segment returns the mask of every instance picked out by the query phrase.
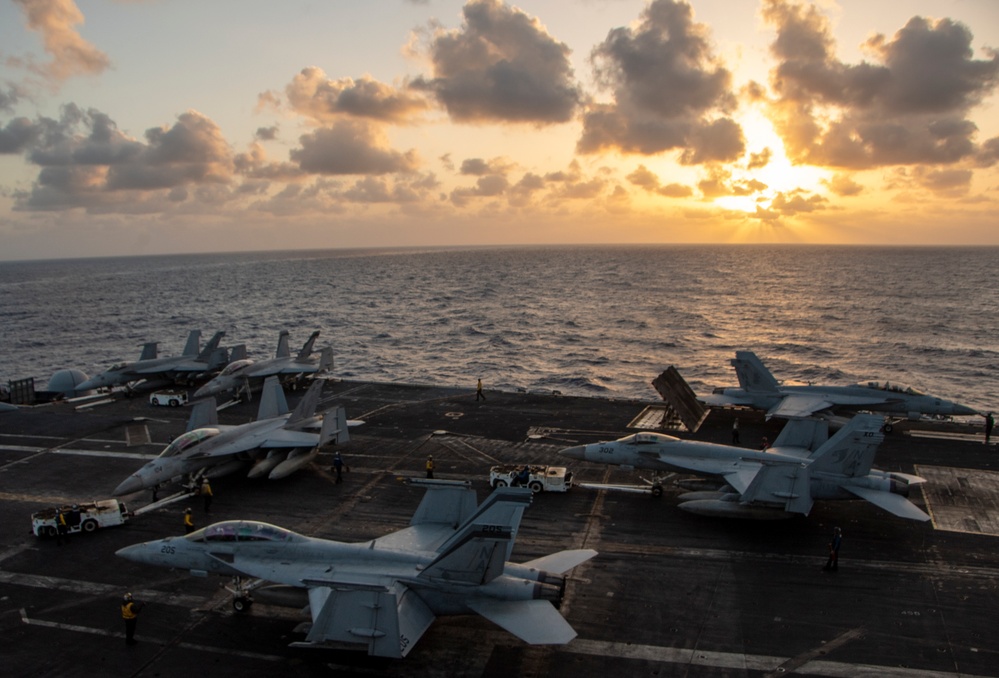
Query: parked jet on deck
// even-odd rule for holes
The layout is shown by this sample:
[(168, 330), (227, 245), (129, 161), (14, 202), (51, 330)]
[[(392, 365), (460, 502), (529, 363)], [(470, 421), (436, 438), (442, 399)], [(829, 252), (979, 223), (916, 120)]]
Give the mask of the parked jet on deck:
[(636, 469), (647, 469), (660, 473), (677, 471), (721, 480), (716, 491), (687, 493), (680, 496), (679, 508), (693, 513), (712, 516), (761, 519), (790, 517), (795, 514), (808, 515), (815, 500), (863, 499), (899, 517), (926, 522), (930, 517), (907, 499), (910, 487), (926, 481), (918, 476), (872, 469), (875, 453), (883, 438), (881, 417), (861, 413), (827, 440), (826, 423), (813, 420), (795, 420), (788, 422), (772, 448), (762, 451), (712, 443), (683, 440), (659, 433), (641, 432), (617, 440), (568, 448), (558, 453), (570, 458)]
[(277, 377), (269, 377), (265, 383), (256, 421), (236, 426), (218, 425), (215, 398), (199, 401), (192, 410), (187, 432), (173, 440), (160, 455), (123, 481), (112, 493), (117, 497), (148, 488), (155, 488), (176, 478), (199, 473), (213, 478), (239, 471), (250, 465), (248, 476), (252, 478), (266, 476), (271, 479), (280, 479), (294, 472), (315, 458), (319, 447), (332, 441), (343, 443), (350, 441), (344, 409), (339, 406), (323, 415), (315, 414), (324, 383), (320, 381), (313, 384), (293, 412), (289, 412), (285, 396)]
[(324, 373), (333, 367), (332, 347), (321, 348), (318, 360), (312, 356), (314, 344), (321, 331), (314, 331), (296, 356), (292, 356), (289, 349), (289, 332), (284, 330), (279, 333), (278, 347), (274, 358), (257, 361), (251, 359), (233, 360), (221, 373), (194, 392), (194, 399), (215, 395), (227, 391), (237, 391), (244, 388), (249, 392), (250, 380), (260, 381), (269, 376), (278, 375), (285, 377)]
[(201, 330), (191, 330), (182, 356), (158, 358), (158, 344), (154, 342), (146, 343), (138, 361), (118, 364), (105, 371), (79, 384), (74, 388), (78, 393), (105, 387), (128, 384), (142, 380), (153, 382), (171, 382), (182, 376), (194, 377), (223, 367), (228, 360), (228, 351), (218, 346), (225, 332), (221, 331), (217, 332), (203, 349), (199, 349)]
[[(529, 644), (566, 644), (577, 634), (556, 609), (563, 597), (566, 583), (564, 573), (596, 555), (594, 550), (566, 550), (519, 564), (508, 562), (525, 508), (531, 503), (531, 491), (525, 488), (498, 488), (477, 508), (475, 491), (459, 481), (417, 480), (428, 489), (407, 528), (367, 542), (351, 544), (304, 536), (270, 524), (251, 521), (225, 521), (185, 535), (137, 544), (118, 550), (116, 555), (139, 563), (190, 570), (192, 574), (259, 578), (278, 585), (254, 590), (253, 595), (309, 609), (313, 621), (304, 641), (292, 645), (314, 647), (333, 642), (365, 645), (369, 655), (398, 658), (406, 657), (438, 615), (480, 614)], [(234, 607), (244, 610), (252, 599), (237, 578)]]
[(736, 370), (740, 387), (718, 388), (711, 395), (699, 396), (699, 400), (711, 406), (745, 406), (766, 411), (766, 417), (803, 418), (828, 410), (866, 410), (917, 419), (920, 415), (967, 416), (979, 414), (975, 410), (957, 403), (921, 393), (911, 388), (876, 382), (845, 386), (804, 385), (796, 386), (785, 386), (779, 383), (756, 355), (750, 351), (736, 351), (736, 358), (731, 361)]

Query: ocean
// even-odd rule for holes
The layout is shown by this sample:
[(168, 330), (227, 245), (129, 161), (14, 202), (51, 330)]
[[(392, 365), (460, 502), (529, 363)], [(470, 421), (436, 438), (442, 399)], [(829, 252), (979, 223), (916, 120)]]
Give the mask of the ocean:
[(222, 345), (245, 344), (251, 358), (273, 356), (279, 331), (288, 328), (293, 352), (316, 328), (322, 332), (317, 346), (332, 345), (335, 358), (334, 376), (352, 380), (402, 382), (473, 388), (480, 377), (487, 389), (563, 392), (567, 394), (658, 401), (650, 382), (669, 365), (675, 365), (698, 393), (737, 382), (729, 361), (740, 349), (755, 350), (779, 380), (789, 383), (848, 383), (876, 380), (905, 385), (987, 411), (999, 404), (999, 278), (996, 274), (999, 249), (742, 245), (578, 246), (342, 250), (156, 256), (0, 263), (0, 381), (34, 376), (40, 390), (56, 370), (75, 367), (92, 376), (117, 362), (137, 359), (144, 341), (160, 341), (160, 355), (180, 354), (189, 329), (202, 329), (204, 340), (220, 329), (227, 333)]

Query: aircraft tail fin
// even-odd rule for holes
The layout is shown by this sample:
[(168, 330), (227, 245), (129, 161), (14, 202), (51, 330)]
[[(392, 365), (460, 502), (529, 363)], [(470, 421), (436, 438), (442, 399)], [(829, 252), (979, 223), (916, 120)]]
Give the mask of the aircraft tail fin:
[(144, 344), (139, 360), (139, 361), (156, 359), (158, 356), (158, 342), (148, 342)]
[(809, 419), (792, 419), (787, 422), (773, 443), (772, 448), (789, 447), (798, 447), (807, 449), (814, 452), (820, 448), (829, 438), (829, 426), (827, 421), (823, 419), (807, 418)]
[(201, 330), (191, 330), (189, 334), (185, 348), (182, 355), (192, 357), (200, 355), (200, 346)]
[(320, 333), (320, 331), (318, 330), (313, 332), (303, 346), (296, 358), (297, 361), (305, 361), (312, 353), (314, 344)]
[(195, 355), (197, 355), (197, 360), (204, 362), (209, 362), (219, 347), (219, 344), (222, 338), (225, 334), (225, 331), (217, 331), (201, 351), (195, 350)]
[(332, 442), (336, 444), (345, 444), (349, 442), (349, 435), (344, 406), (337, 406), (324, 414), (320, 436), (319, 447)]
[(503, 572), (505, 563), (509, 557), (524, 510), (531, 503), (532, 493), (528, 488), (497, 488), (439, 549), (437, 558), (423, 569), (420, 578), (437, 579), (481, 585), (493, 580)]
[[(293, 412), (286, 423), (286, 427), (315, 416), (323, 386), (325, 385), (323, 381), (314, 381)], [(344, 429), (346, 429), (346, 421), (344, 417)]]
[(884, 437), (882, 430), (883, 418), (875, 415), (859, 414), (851, 419), (847, 425), (842, 428), (811, 455), (810, 473), (827, 472), (851, 476), (865, 476), (869, 474), (878, 448)]
[(778, 391), (778, 383), (771, 373), (757, 356), (752, 351), (736, 351), (736, 358), (730, 361), (736, 371), (741, 388), (749, 393), (772, 393)]
[(282, 386), (277, 376), (269, 376), (265, 381), (261, 393), (261, 397), (260, 404), (258, 408), (257, 420), (273, 418), (288, 413), (289, 410)]
[(247, 356), (246, 344), (240, 344), (230, 347), (229, 357), (230, 363), (239, 360), (245, 360)]
[(217, 403), (215, 397), (211, 397), (197, 401), (193, 406), (186, 430), (189, 432), (196, 429), (214, 426), (218, 425), (217, 408)]
[(320, 350), (320, 358), (317, 367), (316, 374), (320, 374), (332, 371), (333, 367), (333, 352), (332, 347), (327, 346)]
[(279, 334), (279, 340), (276, 352), (275, 357), (280, 358), (285, 358), (290, 357), (289, 340), (289, 330), (282, 330)]
[(222, 367), (230, 361), (230, 355), (228, 349), (222, 347), (214, 349), (205, 362), (207, 362), (207, 370), (214, 370)]
[(427, 489), (419, 506), (410, 521), (411, 526), (426, 524), (448, 524), (455, 531), (475, 513), (477, 506), (476, 494), (468, 481), (461, 481), (430, 479), (414, 479), (409, 482), (413, 485), (425, 486)]

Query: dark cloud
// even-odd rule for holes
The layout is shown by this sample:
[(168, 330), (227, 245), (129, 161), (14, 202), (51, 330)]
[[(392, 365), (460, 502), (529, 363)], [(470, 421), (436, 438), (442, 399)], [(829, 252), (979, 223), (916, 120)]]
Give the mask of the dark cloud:
[(751, 153), (747, 165), (748, 170), (760, 169), (768, 165), (772, 156), (771, 148), (767, 147), (758, 153)]
[(693, 192), (692, 188), (683, 184), (673, 183), (663, 185), (660, 181), (659, 177), (649, 170), (643, 165), (641, 165), (626, 177), (630, 183), (643, 189), (648, 192), (671, 198), (684, 197), (690, 197)]
[[(15, 208), (25, 210), (49, 210), (79, 207), (106, 212), (118, 210), (132, 212), (155, 211), (161, 202), (154, 196), (136, 197), (134, 192), (176, 188), (191, 184), (228, 183), (233, 167), (230, 149), (214, 122), (194, 110), (180, 115), (174, 126), (148, 129), (145, 143), (125, 135), (108, 115), (93, 109), (85, 110), (71, 104), (63, 107), (60, 120), (41, 118), (34, 122), (18, 119), (22, 142), (18, 150), (24, 152), (28, 161), (41, 167), (31, 191), (19, 194)], [(0, 134), (0, 143), (14, 135)]]
[(22, 97), (21, 88), (11, 85), (5, 88), (0, 87), (0, 111), (13, 112), (15, 107)]
[(681, 151), (680, 162), (690, 164), (735, 160), (744, 152), (745, 142), (741, 127), (727, 116), (736, 107), (736, 98), (731, 89), (731, 75), (714, 55), (704, 26), (694, 22), (691, 5), (673, 0), (656, 0), (645, 8), (637, 26), (612, 29), (604, 41), (593, 50), (591, 57), (598, 83), (613, 94), (614, 103), (591, 106), (584, 115), (584, 129), (577, 146), (580, 153), (593, 153), (608, 149), (649, 155), (677, 149)]
[(42, 132), (41, 127), (25, 117), (19, 117), (12, 120), (0, 128), (0, 154), (18, 154), (22, 153), (39, 138)]
[(45, 51), (53, 58), (51, 62), (33, 68), (39, 73), (55, 82), (61, 82), (73, 76), (99, 74), (110, 66), (110, 61), (105, 54), (83, 39), (75, 29), (76, 25), (83, 23), (84, 17), (73, 0), (13, 0), (21, 7), (27, 18), (28, 28), (41, 34)]
[(262, 141), (272, 141), (277, 139), (279, 129), (277, 125), (266, 127), (259, 127), (254, 134), (255, 139)]
[(414, 150), (403, 154), (391, 149), (378, 128), (362, 120), (345, 119), (300, 137), (301, 148), (293, 149), (290, 153), (291, 160), (296, 161), (304, 172), (334, 175), (365, 174), (380, 174), (415, 171), (418, 165)]
[(864, 47), (882, 63), (846, 64), (836, 59), (830, 24), (816, 9), (780, 0), (766, 0), (763, 15), (778, 31), (770, 49), (779, 62), (771, 74), (771, 84), (778, 97), (773, 110), (790, 158), (797, 162), (857, 169), (891, 165), (953, 163), (973, 156), (977, 152), (974, 139), (977, 129), (967, 117), (969, 110), (994, 91), (999, 78), (999, 57), (994, 50), (988, 60), (975, 60), (971, 48), (972, 34), (968, 28), (949, 19), (932, 20), (915, 16), (891, 38), (879, 34), (869, 39)]
[(291, 109), (322, 124), (328, 124), (343, 116), (350, 116), (397, 123), (409, 120), (429, 107), (422, 95), (410, 91), (397, 89), (366, 77), (356, 81), (350, 78), (330, 80), (320, 68), (310, 67), (302, 70), (285, 89)]
[(478, 178), (474, 187), (460, 187), (453, 190), (451, 194), (451, 198), (452, 202), (459, 206), (466, 205), (471, 198), (484, 197), (496, 197), (504, 194), (507, 190), (509, 186), (509, 181), (504, 175), (498, 174), (486, 174)]
[(505, 174), (511, 169), (512, 165), (508, 160), (501, 158), (495, 158), (489, 161), (479, 158), (470, 158), (463, 161), (459, 170), (461, 174), (465, 175), (480, 176), (488, 174)]
[(582, 98), (569, 61), (569, 47), (550, 36), (538, 20), (497, 0), (472, 0), (463, 7), (464, 25), (460, 30), (437, 30), (430, 40), (429, 53), (433, 66), (433, 78), (414, 81), (414, 87), (432, 92), (454, 120), (462, 122), (523, 122), (539, 124), (566, 122), (572, 118)]

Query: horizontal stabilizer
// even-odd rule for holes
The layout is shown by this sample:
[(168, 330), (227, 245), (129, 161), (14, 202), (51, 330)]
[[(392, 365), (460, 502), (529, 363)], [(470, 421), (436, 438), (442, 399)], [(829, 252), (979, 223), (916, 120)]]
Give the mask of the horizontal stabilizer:
[(534, 645), (561, 645), (567, 643), (577, 636), (576, 632), (554, 607), (548, 601), (542, 600), (511, 601), (485, 600), (479, 599), (468, 602), (469, 608), (527, 643)]
[(577, 550), (567, 550), (541, 557), (522, 564), (522, 566), (556, 574), (562, 574), (597, 555), (597, 551), (590, 549), (581, 549)]
[(843, 485), (844, 489), (898, 517), (925, 522), (931, 519), (929, 515), (924, 512), (902, 495), (867, 488), (848, 485)]
[(830, 400), (821, 396), (803, 395), (788, 395), (766, 413), (766, 420), (775, 417), (789, 419), (795, 419), (808, 417), (833, 405)]

